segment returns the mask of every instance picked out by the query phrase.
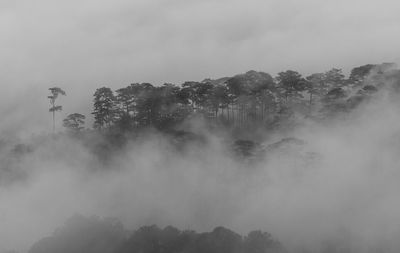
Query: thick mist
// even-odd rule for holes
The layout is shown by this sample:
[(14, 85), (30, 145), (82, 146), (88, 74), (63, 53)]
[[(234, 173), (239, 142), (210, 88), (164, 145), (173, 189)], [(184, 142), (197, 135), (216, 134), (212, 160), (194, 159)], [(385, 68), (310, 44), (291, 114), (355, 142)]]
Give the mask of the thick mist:
[(80, 140), (64, 136), (49, 137), (34, 136), (22, 141), (34, 147), (10, 156), (5, 144), (1, 152), (2, 166), (0, 190), (0, 250), (13, 249), (23, 252), (39, 239), (49, 235), (69, 217), (76, 213), (87, 215), (111, 216), (120, 219), (127, 228), (134, 229), (141, 225), (156, 224), (160, 226), (171, 225), (184, 229), (209, 230), (217, 226), (225, 226), (241, 233), (256, 229), (268, 231), (291, 251), (306, 249), (318, 250), (330, 244), (335, 244), (352, 252), (366, 252), (378, 248), (388, 252), (397, 252), (400, 248), (397, 238), (400, 234), (400, 206), (398, 199), (400, 172), (400, 103), (396, 94), (381, 92), (373, 101), (340, 118), (321, 121), (305, 119), (292, 132), (269, 134), (263, 144), (267, 146), (287, 137), (294, 137), (305, 142), (295, 144), (291, 143), (268, 149), (264, 157), (256, 161), (244, 161), (232, 155), (224, 135), (201, 131), (207, 140), (201, 143), (190, 143), (179, 149), (166, 137), (160, 134), (151, 134), (131, 142), (105, 162), (98, 159)]

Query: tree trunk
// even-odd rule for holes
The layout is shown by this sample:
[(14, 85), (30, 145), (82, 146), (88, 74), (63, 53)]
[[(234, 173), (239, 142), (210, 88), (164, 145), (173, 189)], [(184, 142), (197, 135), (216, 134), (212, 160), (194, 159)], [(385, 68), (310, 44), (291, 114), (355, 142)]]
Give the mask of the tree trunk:
[(54, 104), (53, 107), (53, 133), (55, 133), (55, 115)]

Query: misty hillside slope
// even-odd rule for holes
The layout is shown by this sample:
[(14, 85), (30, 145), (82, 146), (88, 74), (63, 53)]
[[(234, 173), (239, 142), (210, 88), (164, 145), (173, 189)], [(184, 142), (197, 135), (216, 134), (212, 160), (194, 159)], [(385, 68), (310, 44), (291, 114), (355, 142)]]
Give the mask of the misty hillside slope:
[[(398, 201), (400, 174), (400, 71), (392, 64), (367, 64), (353, 69), (347, 79), (338, 68), (304, 77), (299, 72), (288, 70), (274, 77), (264, 72), (251, 71), (231, 77), (157, 86), (146, 83), (135, 83), (115, 91), (105, 87), (97, 89), (93, 98), (94, 128), (85, 128), (85, 115), (73, 113), (63, 120), (64, 129), (22, 138), (1, 138), (0, 146), (0, 252), (14, 249), (21, 253), (103, 252), (108, 253), (232, 252), (237, 253), (288, 252), (353, 252), (397, 252), (400, 248), (398, 223), (400, 208)], [(59, 108), (56, 98), (52, 107)]]

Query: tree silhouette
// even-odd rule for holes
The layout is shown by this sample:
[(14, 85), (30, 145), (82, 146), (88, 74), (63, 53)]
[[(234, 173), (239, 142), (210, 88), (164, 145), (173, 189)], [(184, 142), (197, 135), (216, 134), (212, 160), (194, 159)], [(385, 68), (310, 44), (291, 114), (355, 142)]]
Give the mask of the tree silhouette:
[(343, 87), (346, 83), (345, 77), (343, 74), (341, 69), (332, 68), (332, 69), (326, 72), (325, 73), (325, 82), (332, 88), (338, 88)]
[(135, 98), (137, 91), (136, 84), (130, 84), (132, 85), (116, 90), (117, 97), (116, 95), (116, 100), (122, 113), (125, 114), (130, 115), (134, 108), (135, 102)]
[(191, 82), (186, 82), (182, 84), (183, 89), (182, 87), (183, 92), (187, 93), (190, 100), (195, 111), (199, 110), (203, 110), (206, 105), (208, 99), (213, 88), (213, 86), (211, 83), (207, 82), (201, 83), (203, 82), (197, 82), (189, 81)]
[[(273, 78), (268, 74), (263, 72), (259, 72), (251, 70), (243, 74), (236, 75), (226, 81), (226, 83), (228, 90), (228, 102), (232, 103), (235, 113), (232, 112), (232, 116), (234, 123), (236, 120), (239, 126), (249, 125), (249, 119), (255, 120), (260, 118), (263, 120), (265, 116), (266, 109), (272, 102), (271, 97), (275, 84)], [(257, 107), (259, 112), (257, 114)]]
[(153, 122), (154, 117), (155, 119), (157, 113), (156, 108), (157, 103), (158, 105), (158, 100), (155, 96), (155, 88), (152, 84), (148, 83), (143, 83), (134, 85), (135, 91), (136, 96), (137, 96), (135, 105), (136, 109), (135, 116), (135, 120), (138, 126), (150, 126)]
[(66, 95), (65, 91), (58, 87), (51, 87), (53, 88), (49, 88), (51, 95), (47, 97), (51, 100), (50, 101), (51, 106), (49, 110), (51, 113), (52, 111), (53, 121), (53, 132), (55, 132), (55, 113), (56, 111), (60, 111), (62, 110), (62, 106), (54, 104), (59, 95)]
[(274, 240), (270, 234), (265, 232), (259, 231), (251, 231), (244, 240), (244, 246), (243, 252), (248, 253), (265, 253), (272, 252), (276, 253), (283, 252), (281, 253), (286, 252), (282, 245), (278, 241)]
[(281, 95), (284, 99), (286, 105), (288, 104), (288, 100), (294, 100), (292, 99), (302, 98), (302, 96), (301, 91), (305, 90), (306, 86), (306, 82), (300, 73), (290, 70), (286, 70), (288, 71), (278, 73), (278, 76), (276, 77), (279, 87), (281, 91)]
[(282, 253), (286, 252), (283, 246), (268, 233), (260, 231), (252, 231), (245, 238), (230, 229), (222, 227), (216, 227), (213, 231), (200, 233), (193, 231), (181, 231), (175, 227), (169, 226), (162, 229), (154, 225), (141, 227), (134, 231), (127, 231), (117, 219), (113, 218), (100, 218), (95, 216), (87, 217), (77, 214), (68, 219), (62, 226), (55, 230), (53, 234), (40, 240), (32, 245), (28, 253), (130, 253), (134, 252), (145, 253), (250, 253)]
[(63, 126), (69, 130), (73, 132), (77, 132), (84, 128), (83, 126), (85, 123), (85, 121), (84, 121), (86, 117), (83, 115), (78, 113), (74, 113), (69, 115), (63, 120)]
[(114, 119), (115, 113), (116, 112), (115, 107), (115, 103), (116, 99), (111, 89), (107, 87), (103, 87), (97, 89), (94, 94), (94, 109), (92, 113), (93, 114), (95, 119), (94, 126), (95, 128), (99, 128), (100, 129), (105, 125), (110, 126)]
[(325, 80), (325, 75), (322, 73), (315, 73), (308, 76), (306, 78), (307, 82), (306, 89), (309, 94), (309, 103), (310, 111), (311, 113), (312, 106), (315, 99), (315, 97), (320, 97), (326, 94), (327, 92), (328, 86)]
[(215, 114), (215, 118), (217, 118), (219, 109), (223, 109), (222, 110), (228, 106), (229, 102), (228, 90), (227, 86), (223, 85), (217, 85), (213, 87), (211, 94), (209, 98), (209, 105), (211, 109)]
[(115, 219), (109, 218), (101, 219), (97, 217), (85, 217), (81, 215), (75, 215), (68, 219), (63, 226), (56, 230), (51, 236), (41, 239), (33, 245), (29, 251), (29, 253), (114, 253), (123, 241), (126, 233), (121, 223)]
[(368, 75), (371, 71), (373, 69), (378, 66), (374, 64), (365, 64), (367, 65), (360, 66), (352, 69), (350, 75), (349, 79), (352, 83), (357, 84), (358, 84), (364, 81), (364, 80)]

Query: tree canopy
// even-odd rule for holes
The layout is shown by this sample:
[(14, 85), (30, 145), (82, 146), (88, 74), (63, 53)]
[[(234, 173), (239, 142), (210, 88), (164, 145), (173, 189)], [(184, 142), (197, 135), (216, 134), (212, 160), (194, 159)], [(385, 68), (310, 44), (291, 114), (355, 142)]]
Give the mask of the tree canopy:
[(63, 121), (63, 126), (69, 130), (73, 132), (76, 132), (82, 130), (84, 127), (85, 121), (84, 121), (86, 117), (84, 115), (77, 113), (72, 113), (74, 114), (69, 114)]
[[(113, 90), (106, 86), (96, 89), (93, 96), (94, 129), (113, 130), (124, 132), (133, 132), (137, 130), (152, 128), (167, 131), (178, 128), (188, 120), (192, 118), (202, 117), (207, 124), (227, 127), (233, 129), (272, 128), (283, 123), (297, 113), (309, 117), (323, 117), (329, 110), (329, 114), (347, 111), (364, 101), (363, 97), (371, 97), (378, 91), (386, 79), (386, 73), (391, 73), (395, 76), (393, 64), (385, 63), (383, 64), (367, 64), (354, 68), (347, 79), (340, 68), (333, 68), (324, 72), (311, 74), (305, 77), (297, 71), (289, 70), (278, 73), (275, 78), (267, 73), (252, 70), (242, 74), (215, 79), (208, 78), (201, 81), (186, 81), (179, 85), (168, 83), (157, 86), (147, 83), (133, 83), (127, 86)], [(81, 128), (82, 122), (85, 118), (71, 114), (64, 120), (64, 126), (69, 130)], [(50, 110), (53, 114), (63, 108), (55, 103), (57, 97), (66, 93), (58, 87), (52, 87), (49, 98), (52, 105)]]
[(68, 220), (62, 227), (58, 229), (50, 236), (36, 242), (29, 251), (29, 253), (127, 253), (135, 252), (148, 253), (175, 253), (179, 252), (186, 253), (218, 253), (222, 252), (227, 253), (266, 253), (271, 252), (278, 253), (285, 252), (283, 246), (268, 233), (259, 231), (253, 231), (244, 237), (224, 227), (218, 227), (210, 232), (198, 233), (194, 231), (180, 230), (172, 226), (168, 226), (162, 229), (154, 225), (141, 227), (137, 230), (129, 233), (118, 220), (109, 218), (103, 219), (96, 217), (86, 217), (79, 215), (75, 215)]

